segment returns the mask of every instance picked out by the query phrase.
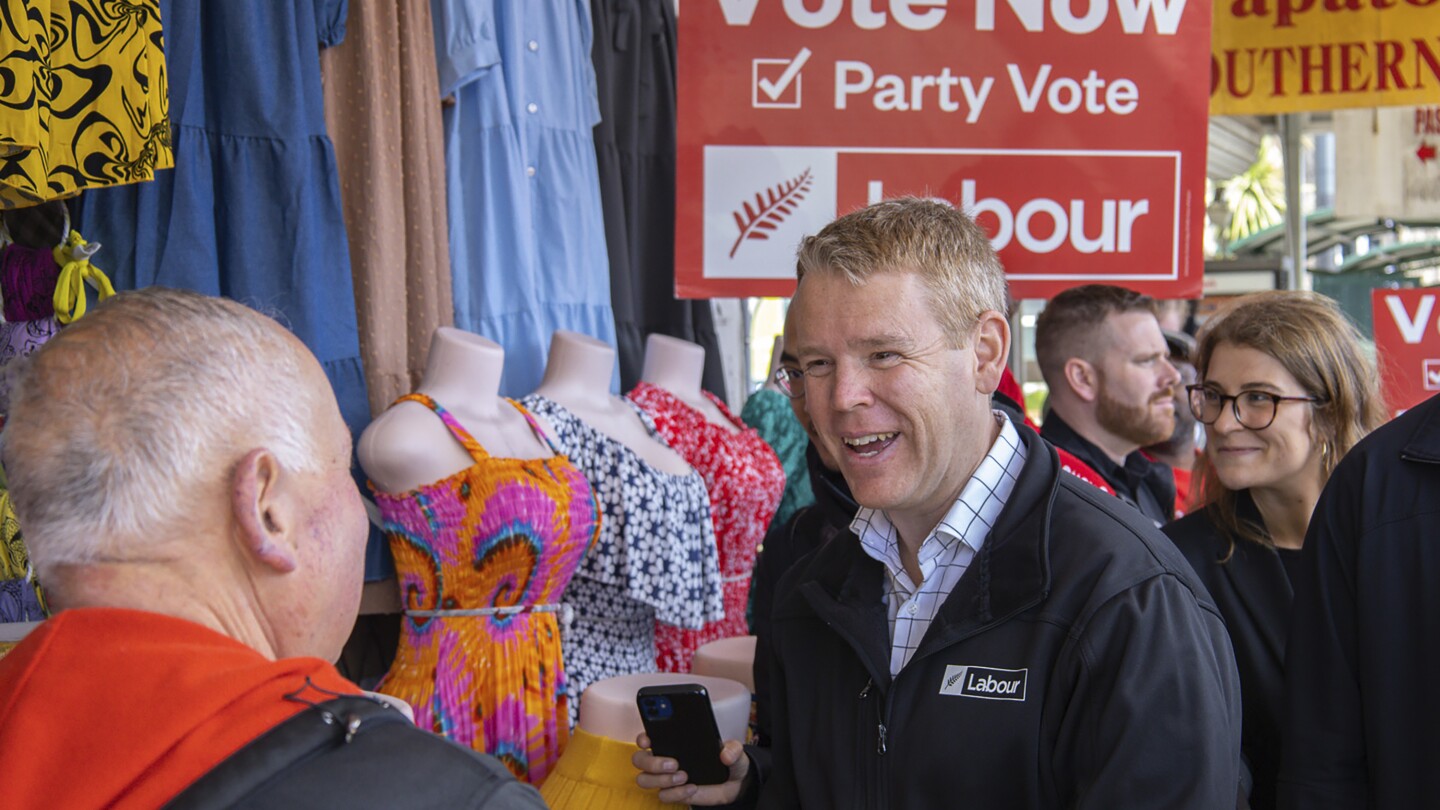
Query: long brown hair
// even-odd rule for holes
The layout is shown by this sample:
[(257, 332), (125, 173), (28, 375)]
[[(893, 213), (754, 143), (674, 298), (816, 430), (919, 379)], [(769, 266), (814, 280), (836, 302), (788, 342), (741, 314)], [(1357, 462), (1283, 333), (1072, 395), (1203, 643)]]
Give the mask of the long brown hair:
[[(1251, 348), (1275, 358), (1301, 385), (1307, 394), (1322, 400), (1310, 405), (1312, 438), (1320, 444), (1322, 476), (1327, 481), (1337, 463), (1362, 437), (1387, 419), (1374, 364), (1363, 350), (1359, 333), (1331, 299), (1314, 293), (1297, 291), (1273, 291), (1247, 295), (1210, 319), (1200, 333), (1195, 362), (1200, 381), (1204, 382), (1215, 349), (1222, 343)], [(1225, 487), (1218, 479), (1208, 453), (1199, 460), (1200, 492), (1211, 518), (1230, 543), (1225, 561), (1234, 553), (1236, 538), (1272, 547), (1273, 542), (1263, 527), (1239, 517), (1237, 510), (1238, 493)]]

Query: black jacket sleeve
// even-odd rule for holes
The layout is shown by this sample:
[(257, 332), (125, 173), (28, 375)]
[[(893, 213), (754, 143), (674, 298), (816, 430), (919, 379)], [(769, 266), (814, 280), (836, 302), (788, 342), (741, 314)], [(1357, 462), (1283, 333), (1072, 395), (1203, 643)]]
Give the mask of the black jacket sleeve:
[(1074, 689), (1056, 741), (1056, 791), (1060, 806), (1076, 808), (1129, 807), (1143, 796), (1145, 806), (1205, 810), (1235, 806), (1239, 787), (1240, 689), (1230, 643), (1219, 615), (1198, 604), (1194, 592), (1174, 575), (1160, 575), (1130, 587), (1102, 605), (1085, 624), (1074, 644)]
[[(792, 751), (789, 727), (790, 722), (786, 709), (786, 682), (784, 668), (780, 658), (772, 648), (771, 652), (772, 664), (770, 668), (772, 704), (772, 743), (768, 767), (752, 758), (752, 767), (760, 765), (753, 784), (760, 789), (758, 807), (763, 808), (796, 808), (801, 806), (794, 771), (794, 756)], [(772, 633), (771, 644), (775, 640)]]
[(1363, 727), (1357, 654), (1356, 543), (1360, 528), (1353, 512), (1344, 502), (1357, 496), (1346, 476), (1359, 465), (1341, 465), (1318, 503), (1303, 549), (1286, 652), (1286, 711), (1279, 790), (1280, 808), (1352, 810), (1367, 807), (1365, 731)]
[(779, 580), (802, 555), (795, 534), (802, 521), (812, 507), (804, 507), (785, 523), (772, 527), (765, 537), (752, 581), (752, 631), (757, 637), (756, 653), (753, 665), (756, 713), (755, 729), (756, 743), (763, 748), (771, 744), (770, 666), (772, 655), (769, 641), (772, 635), (772, 615)]

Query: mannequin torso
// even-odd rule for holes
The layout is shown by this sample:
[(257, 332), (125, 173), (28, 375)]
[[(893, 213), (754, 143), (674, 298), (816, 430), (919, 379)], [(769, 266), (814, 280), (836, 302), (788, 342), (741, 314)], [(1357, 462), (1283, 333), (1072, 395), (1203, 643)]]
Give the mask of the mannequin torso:
[[(725, 617), (698, 630), (661, 622), (656, 631), (657, 665), (662, 670), (687, 673), (694, 650), (708, 641), (747, 633), (745, 614), (750, 578), (758, 546), (780, 502), (785, 484), (784, 468), (772, 449), (756, 431), (731, 415), (721, 400), (710, 398), (699, 388), (703, 351), (699, 346), (671, 338), (653, 335), (649, 339), (646, 364), (641, 383), (627, 396), (652, 417), (662, 437), (703, 475), (712, 508), (719, 563), (723, 580)], [(698, 407), (703, 397), (708, 407)]]
[[(549, 448), (532, 429), (520, 411), (498, 396), (504, 351), (492, 341), (451, 327), (441, 327), (434, 332), (424, 375), (417, 392), (426, 394), (450, 412), (493, 457), (531, 459), (551, 456)], [(476, 463), (464, 447), (457, 443), (443, 422), (423, 404), (402, 401), (377, 417), (363, 433), (356, 449), (359, 462), (376, 489), (397, 494), (443, 479)]]
[[(609, 346), (573, 333), (557, 332), (553, 338), (543, 385), (523, 401), (531, 413), (546, 417), (561, 450), (595, 484), (596, 500), (604, 517), (596, 543), (582, 561), (564, 599), (575, 614), (565, 645), (567, 689), (572, 710), (578, 710), (581, 694), (592, 684), (623, 674), (655, 671), (658, 662), (655, 641), (657, 620), (692, 628), (724, 616), (713, 516), (706, 481), (681, 453), (671, 449), (650, 416), (635, 403), (612, 396), (609, 388), (615, 353)], [(703, 416), (678, 402), (694, 425), (714, 433)], [(648, 384), (643, 388), (677, 403), (674, 397)]]
[(701, 385), (705, 356), (704, 349), (696, 344), (665, 335), (652, 334), (647, 337), (645, 357), (641, 380), (665, 390), (686, 404), (700, 411), (708, 421), (732, 432), (738, 432), (739, 428), (723, 415), (711, 400), (704, 395)]
[(670, 475), (687, 475), (691, 470), (690, 465), (677, 453), (651, 435), (633, 408), (621, 398), (609, 392), (616, 350), (595, 338), (561, 329), (553, 334), (544, 377), (534, 394), (555, 402), (601, 433), (628, 447), (650, 466)]

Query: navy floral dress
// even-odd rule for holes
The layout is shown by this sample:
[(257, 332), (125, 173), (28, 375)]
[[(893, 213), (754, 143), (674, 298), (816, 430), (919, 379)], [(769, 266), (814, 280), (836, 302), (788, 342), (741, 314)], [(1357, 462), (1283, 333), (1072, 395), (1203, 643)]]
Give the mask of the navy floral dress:
[[(550, 424), (560, 450), (589, 478), (602, 512), (600, 536), (580, 565), (562, 598), (574, 615), (562, 638), (572, 721), (578, 716), (579, 696), (590, 683), (621, 675), (656, 671), (656, 622), (696, 630), (725, 616), (717, 549), (705, 481), (697, 471), (675, 476), (652, 467), (632, 449), (588, 424), (554, 401), (531, 394), (521, 404)], [(649, 416), (627, 401), (655, 440), (663, 442)]]

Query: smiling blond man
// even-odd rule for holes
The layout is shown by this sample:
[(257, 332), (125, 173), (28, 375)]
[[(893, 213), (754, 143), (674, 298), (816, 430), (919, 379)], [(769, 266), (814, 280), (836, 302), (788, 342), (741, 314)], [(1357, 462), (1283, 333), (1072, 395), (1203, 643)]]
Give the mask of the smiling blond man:
[(772, 620), (773, 768), (763, 769), (733, 741), (721, 752), (732, 779), (720, 786), (692, 786), (674, 761), (639, 752), (640, 782), (668, 801), (789, 807), (1216, 808), (1234, 804), (1238, 783), (1239, 690), (1230, 646), (1217, 611), (1173, 546), (1138, 513), (1060, 470), (1054, 451), (1034, 433), (990, 407), (1009, 347), (1002, 269), (983, 232), (967, 216), (941, 203), (901, 198), (846, 214), (803, 243), (799, 257), (800, 284), (792, 304), (798, 361), (817, 441), (835, 458), (860, 507), (849, 532), (796, 564), (778, 587)]

